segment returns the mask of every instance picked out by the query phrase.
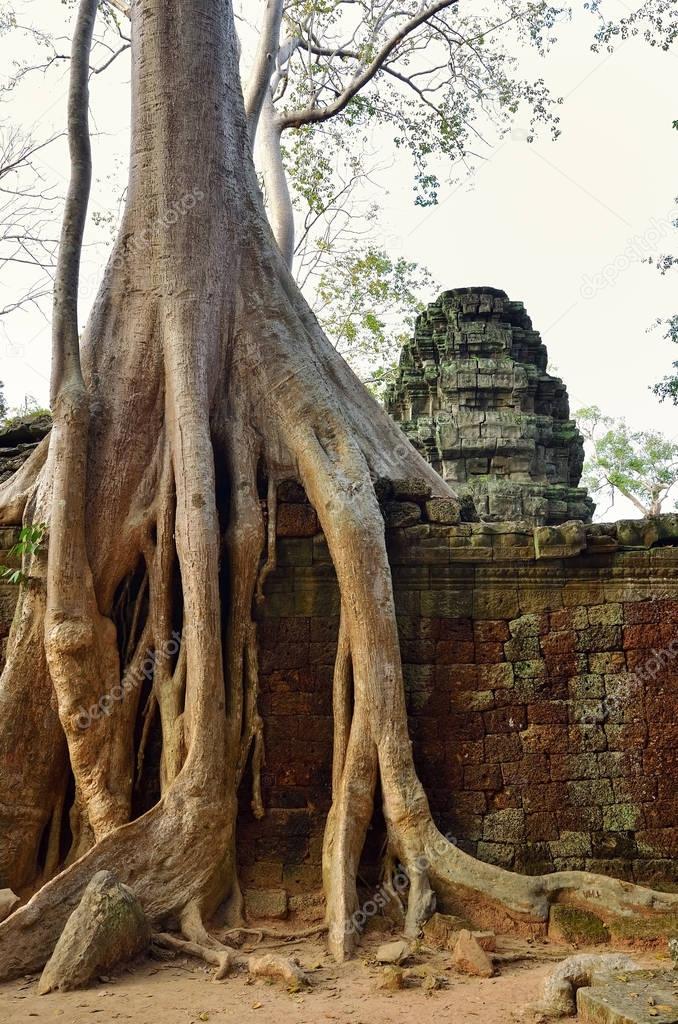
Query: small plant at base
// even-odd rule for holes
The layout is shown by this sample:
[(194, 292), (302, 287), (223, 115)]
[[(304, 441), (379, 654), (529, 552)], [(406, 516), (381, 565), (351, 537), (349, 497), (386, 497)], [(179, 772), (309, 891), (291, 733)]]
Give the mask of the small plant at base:
[[(25, 554), (34, 555), (41, 547), (47, 531), (47, 524), (31, 524), (21, 529), (17, 543), (9, 551), (9, 557), (21, 557), (22, 561)], [(0, 580), (13, 584), (20, 584), (26, 582), (27, 578), (21, 569), (13, 568), (0, 564)]]

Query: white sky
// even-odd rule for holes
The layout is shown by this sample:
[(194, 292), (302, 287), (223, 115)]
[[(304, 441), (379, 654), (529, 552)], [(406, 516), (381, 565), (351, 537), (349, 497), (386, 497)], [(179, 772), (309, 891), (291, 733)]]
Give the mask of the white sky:
[[(545, 61), (526, 53), (521, 68), (524, 75), (543, 75), (553, 92), (566, 97), (560, 111), (563, 133), (556, 143), (545, 138), (531, 145), (521, 140), (521, 120), (514, 138), (488, 150), (488, 159), (472, 179), (454, 187), (442, 185), (439, 206), (427, 210), (413, 206), (410, 167), (404, 155), (382, 174), (383, 238), (394, 257), (401, 254), (425, 264), (444, 288), (482, 283), (505, 289), (511, 298), (522, 300), (549, 349), (550, 360), (569, 386), (572, 408), (594, 403), (640, 428), (656, 428), (678, 438), (678, 417), (673, 406), (659, 404), (649, 389), (678, 356), (658, 331), (646, 333), (655, 318), (678, 312), (675, 276), (664, 276), (636, 260), (601, 289), (589, 283), (607, 269), (614, 274), (614, 265), (634, 239), (650, 252), (677, 251), (678, 238), (668, 223), (677, 213), (672, 200), (678, 192), (678, 134), (671, 126), (678, 113), (675, 103), (678, 51), (665, 54), (636, 39), (621, 44), (613, 55), (590, 53), (589, 46), (595, 22), (590, 14), (579, 9), (572, 24), (561, 26), (559, 43)], [(114, 188), (126, 161), (128, 125), (128, 71), (125, 57), (92, 83), (92, 117), (102, 135), (94, 141), (95, 185), (90, 209), (101, 212), (114, 210)], [(15, 315), (0, 328), (0, 375), (10, 405), (18, 404), (27, 393), (46, 403), (49, 373), (49, 324), (36, 312)], [(0, 109), (3, 120), (30, 126), (36, 139), (64, 125), (66, 69), (27, 80)], [(61, 32), (66, 8), (52, 0), (33, 0), (25, 5), (32, 21)], [(83, 316), (94, 295), (105, 246), (91, 245), (83, 266)], [(67, 166), (65, 145), (58, 141), (41, 157), (45, 175), (64, 189)], [(0, 67), (7, 67), (19, 50), (15, 34), (0, 40)], [(91, 226), (90, 243), (107, 237), (104, 229)], [(630, 514), (627, 505), (618, 505), (614, 514)]]

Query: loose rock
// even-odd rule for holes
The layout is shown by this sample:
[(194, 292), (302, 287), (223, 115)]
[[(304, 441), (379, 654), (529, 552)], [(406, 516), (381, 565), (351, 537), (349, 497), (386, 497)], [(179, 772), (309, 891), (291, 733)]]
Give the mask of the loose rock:
[(468, 923), (461, 918), (450, 915), (435, 912), (423, 927), (423, 936), (426, 943), (434, 948), (453, 950), (461, 930), (468, 927)]
[(14, 893), (11, 889), (0, 889), (0, 922), (6, 919), (20, 903), (20, 899)]
[(406, 959), (410, 952), (410, 945), (404, 940), (399, 940), (383, 944), (376, 951), (375, 958), (378, 963), (397, 964)]
[(452, 960), (456, 968), (466, 974), (489, 978), (493, 976), (494, 970), (491, 960), (470, 931), (463, 929), (460, 933), (454, 949)]
[(405, 986), (405, 982), (404, 973), (402, 969), (396, 966), (386, 966), (377, 979), (377, 988), (381, 990), (391, 991), (402, 990)]
[(248, 972), (255, 976), (263, 977), (282, 982), (289, 988), (295, 991), (308, 985), (308, 978), (296, 960), (273, 954), (265, 954), (261, 956), (253, 956), (248, 959)]

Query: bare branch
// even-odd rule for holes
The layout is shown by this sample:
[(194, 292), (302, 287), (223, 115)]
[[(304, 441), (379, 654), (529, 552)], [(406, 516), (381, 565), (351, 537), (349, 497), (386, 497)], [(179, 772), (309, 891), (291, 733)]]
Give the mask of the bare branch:
[(425, 8), (401, 27), (384, 45), (366, 68), (352, 79), (341, 94), (333, 102), (322, 108), (311, 105), (301, 110), (281, 114), (278, 118), (278, 123), (281, 130), (299, 127), (306, 124), (318, 123), (329, 119), (342, 111), (348, 104), (374, 77), (382, 68), (388, 57), (405, 38), (440, 11), (456, 5), (459, 0), (436, 0), (438, 1)]

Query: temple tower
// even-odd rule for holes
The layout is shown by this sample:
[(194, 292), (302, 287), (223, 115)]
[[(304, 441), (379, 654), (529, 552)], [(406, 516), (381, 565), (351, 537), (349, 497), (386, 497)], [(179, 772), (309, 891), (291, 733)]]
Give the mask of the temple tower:
[(568, 393), (563, 381), (547, 372), (547, 350), (521, 302), (511, 301), (503, 290), (487, 287), (468, 287), (446, 291), (418, 317), (413, 339), (403, 347), (396, 379), (386, 394), (386, 407), (413, 443), (460, 495), (471, 495), (481, 520), (524, 520), (537, 524), (556, 524), (573, 519), (590, 521), (595, 506), (584, 488), (579, 487), (584, 459), (583, 439), (570, 415)]

